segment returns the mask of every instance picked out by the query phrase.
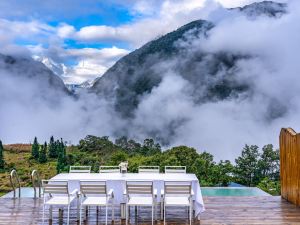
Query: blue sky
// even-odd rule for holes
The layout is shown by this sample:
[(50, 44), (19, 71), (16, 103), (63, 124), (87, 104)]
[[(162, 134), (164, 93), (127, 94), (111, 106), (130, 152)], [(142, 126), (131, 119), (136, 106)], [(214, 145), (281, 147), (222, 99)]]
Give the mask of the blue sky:
[(100, 76), (121, 57), (151, 40), (196, 19), (208, 19), (211, 12), (221, 7), (232, 7), (239, 6), (254, 2), (256, 0), (138, 0), (112, 0), (108, 1), (98, 0), (53, 0), (49, 1), (31, 0), (16, 0), (0, 1), (0, 52), (4, 54), (28, 54), (35, 59), (41, 61), (63, 79), (67, 83), (80, 83), (87, 80), (91, 81)]

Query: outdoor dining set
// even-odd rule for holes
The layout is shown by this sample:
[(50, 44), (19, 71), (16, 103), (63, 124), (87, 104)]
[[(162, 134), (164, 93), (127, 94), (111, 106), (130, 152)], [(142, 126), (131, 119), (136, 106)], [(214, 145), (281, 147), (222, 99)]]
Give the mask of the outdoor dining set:
[(125, 219), (127, 224), (130, 217), (130, 207), (147, 207), (151, 208), (151, 220), (153, 224), (156, 219), (158, 203), (160, 206), (160, 219), (166, 223), (166, 209), (173, 207), (183, 207), (188, 208), (189, 220), (192, 225), (193, 215), (197, 217), (204, 209), (203, 201), (201, 193), (199, 181), (195, 175), (186, 173), (186, 166), (166, 166), (161, 174), (159, 166), (140, 166), (137, 173), (125, 173), (122, 166), (100, 166), (99, 173), (91, 173), (91, 166), (71, 166), (68, 173), (61, 173), (48, 180), (42, 180), (43, 200), (43, 224), (45, 220), (45, 213), (46, 207), (49, 208), (50, 216), (52, 216), (52, 211), (53, 207), (67, 207), (67, 224), (69, 224), (70, 216), (70, 207), (77, 207), (77, 217), (81, 225), (90, 207), (101, 207), (105, 208), (105, 224), (108, 224), (108, 215), (110, 210), (112, 220), (115, 220), (114, 207), (120, 207), (121, 219)]

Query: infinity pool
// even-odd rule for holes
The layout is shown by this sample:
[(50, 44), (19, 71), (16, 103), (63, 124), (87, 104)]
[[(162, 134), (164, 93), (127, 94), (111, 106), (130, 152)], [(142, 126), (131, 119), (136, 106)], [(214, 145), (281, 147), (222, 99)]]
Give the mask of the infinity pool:
[(202, 187), (201, 189), (203, 197), (204, 196), (269, 196), (271, 195), (267, 193), (258, 188), (254, 187)]
[[(202, 195), (205, 196), (270, 196), (269, 194), (256, 187), (201, 187)], [(33, 198), (34, 194), (34, 192), (33, 188), (29, 187), (22, 187), (21, 190), (21, 197), (24, 198)], [(13, 192), (10, 192), (3, 196), (1, 197), (3, 198), (12, 198), (13, 196)], [(17, 197), (18, 195), (18, 190), (16, 193)]]
[[(34, 196), (34, 189), (31, 187), (21, 187), (21, 198), (33, 198)], [(13, 191), (12, 191), (8, 193), (1, 197), (4, 198), (12, 198), (13, 196)], [(18, 188), (16, 191), (16, 195), (18, 198)], [(38, 193), (37, 194), (38, 196)]]

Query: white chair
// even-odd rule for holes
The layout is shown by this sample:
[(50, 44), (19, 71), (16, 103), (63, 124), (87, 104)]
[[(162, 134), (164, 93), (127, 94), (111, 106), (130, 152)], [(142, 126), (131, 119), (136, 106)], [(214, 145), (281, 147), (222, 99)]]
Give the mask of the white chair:
[(165, 166), (165, 173), (186, 173), (186, 166)]
[(105, 206), (105, 224), (107, 225), (108, 212), (108, 208), (110, 200), (111, 200), (112, 213), (112, 220), (114, 220), (114, 202), (113, 189), (110, 189), (108, 193), (107, 190), (106, 181), (81, 181), (80, 184), (80, 194), (81, 198), (80, 203), (80, 225), (81, 225), (82, 219), (82, 207), (94, 206), (98, 207), (99, 206)]
[(120, 167), (118, 166), (100, 166), (99, 169), (99, 173), (120, 173)]
[(139, 166), (138, 171), (138, 173), (159, 173), (159, 166)]
[(66, 181), (57, 181), (43, 180), (42, 183), (44, 199), (43, 210), (43, 223), (44, 225), (45, 213), (45, 207), (46, 205), (51, 207), (53, 206), (64, 207), (66, 206), (68, 211), (67, 214), (67, 225), (69, 225), (70, 210), (70, 206), (72, 202), (76, 199), (78, 192), (77, 188), (71, 193), (69, 193), (68, 188), (68, 182)]
[(193, 201), (193, 196), (194, 194), (192, 190), (192, 186), (191, 182), (185, 182), (179, 181), (181, 182), (174, 181), (170, 181), (168, 182), (164, 182), (164, 190), (162, 190), (163, 201), (164, 205), (164, 225), (166, 224), (166, 207), (170, 206), (174, 206), (179, 207), (177, 206), (188, 207), (189, 209), (189, 215), (190, 225), (192, 224)]
[(154, 214), (156, 214), (156, 204), (157, 190), (153, 188), (153, 182), (145, 181), (127, 181), (126, 184), (126, 189), (124, 193), (126, 197), (126, 225), (128, 224), (129, 216), (130, 218), (129, 211), (129, 207), (134, 206), (151, 206), (152, 208), (152, 225), (153, 225), (154, 218)]
[(91, 171), (91, 166), (70, 166), (69, 171), (69, 173), (90, 173)]

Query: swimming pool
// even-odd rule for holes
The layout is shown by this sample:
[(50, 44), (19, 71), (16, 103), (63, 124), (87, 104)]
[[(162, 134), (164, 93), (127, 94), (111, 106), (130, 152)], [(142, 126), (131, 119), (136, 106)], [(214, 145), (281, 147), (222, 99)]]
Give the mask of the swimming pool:
[[(201, 191), (203, 196), (269, 196), (271, 195), (267, 193), (258, 188), (254, 187), (201, 187)], [(21, 190), (21, 197), (24, 198), (33, 198), (34, 196), (34, 191), (32, 187), (22, 187)], [(13, 192), (8, 193), (1, 197), (3, 198), (12, 198), (13, 196)], [(18, 191), (17, 190), (16, 195), (18, 195)]]
[(271, 195), (267, 193), (258, 188), (254, 187), (202, 187), (201, 189), (203, 197), (204, 196), (269, 196)]
[[(21, 187), (21, 198), (33, 198), (34, 196), (34, 189), (31, 187)], [(13, 198), (13, 191), (10, 192), (2, 196), (1, 198)], [(16, 196), (18, 196), (18, 189), (16, 189)], [(38, 195), (38, 194), (37, 192), (37, 197)], [(38, 191), (38, 189), (36, 190)]]

